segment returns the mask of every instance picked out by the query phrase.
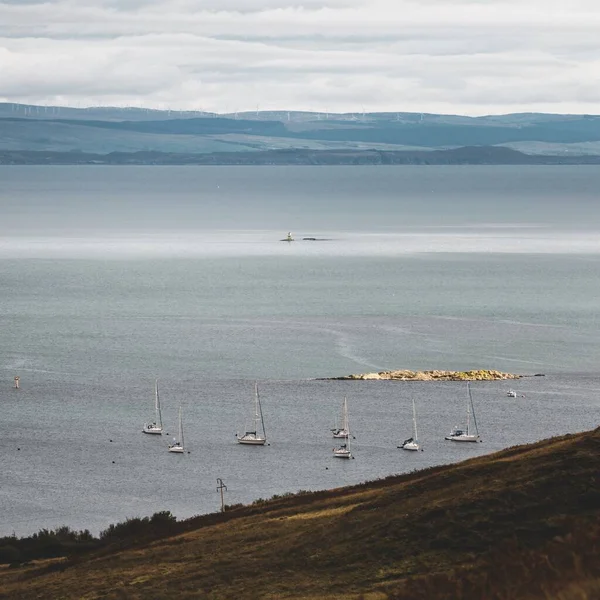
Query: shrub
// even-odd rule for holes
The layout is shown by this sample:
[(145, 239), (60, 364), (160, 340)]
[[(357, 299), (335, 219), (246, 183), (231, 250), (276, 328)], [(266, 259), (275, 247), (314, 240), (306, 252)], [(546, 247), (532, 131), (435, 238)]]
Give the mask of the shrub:
[(150, 525), (157, 527), (162, 527), (170, 525), (177, 521), (176, 517), (169, 511), (161, 511), (153, 514), (150, 519)]
[(0, 546), (0, 564), (5, 564), (18, 563), (22, 561), (22, 555), (19, 549), (14, 546), (10, 545)]

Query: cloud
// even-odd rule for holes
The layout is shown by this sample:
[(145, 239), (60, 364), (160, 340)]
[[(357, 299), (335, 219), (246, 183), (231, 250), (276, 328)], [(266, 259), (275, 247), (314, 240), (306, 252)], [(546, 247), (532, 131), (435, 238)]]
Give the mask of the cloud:
[(519, 111), (596, 112), (600, 97), (600, 54), (597, 43), (600, 13), (594, 0), (573, 0), (568, 4), (551, 0), (301, 0), (94, 0), (0, 1), (0, 100), (78, 105), (122, 104), (220, 111), (270, 109), (348, 111), (369, 110), (443, 112), (479, 114)]

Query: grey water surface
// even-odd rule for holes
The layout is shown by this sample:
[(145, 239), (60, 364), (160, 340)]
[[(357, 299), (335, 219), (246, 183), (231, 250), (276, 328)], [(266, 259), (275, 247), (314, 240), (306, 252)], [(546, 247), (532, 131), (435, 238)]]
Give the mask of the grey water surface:
[[(0, 534), (24, 534), (65, 524), (97, 532), (118, 520), (169, 509), (179, 518), (218, 510), (217, 476), (227, 483), (226, 502), (231, 504), (287, 492), (331, 488), (461, 459), (560, 434), (597, 427), (600, 404), (600, 332), (597, 306), (600, 295), (600, 171), (594, 167), (251, 167), (89, 167), (0, 167), (0, 323)], [(454, 445), (442, 439), (454, 425), (465, 424), (466, 385), (453, 382), (328, 381), (320, 378), (397, 368), (422, 369), (492, 368), (534, 376), (511, 382), (473, 383), (472, 391), (483, 444)], [(254, 380), (259, 382), (270, 447), (237, 446), (234, 433), (243, 430), (252, 410)], [(333, 459), (330, 430), (347, 395), (355, 461)], [(167, 436), (144, 436), (140, 428), (152, 416), (154, 380), (158, 378)], [(411, 398), (415, 398), (424, 453), (404, 453), (395, 446), (411, 434)], [(181, 403), (188, 455), (167, 453)], [(505, 397), (509, 386), (517, 390), (518, 398)], [(20, 376), (20, 390), (13, 389), (13, 376)], [(281, 242), (291, 229), (295, 242)]]

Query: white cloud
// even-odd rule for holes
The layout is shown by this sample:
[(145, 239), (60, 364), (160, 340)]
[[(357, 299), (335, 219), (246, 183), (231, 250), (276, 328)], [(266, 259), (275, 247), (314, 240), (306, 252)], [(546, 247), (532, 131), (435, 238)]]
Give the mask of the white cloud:
[(73, 0), (49, 0), (45, 2), (0, 0), (0, 100), (47, 103), (90, 104), (141, 104), (150, 106), (223, 111), (278, 108), (341, 111), (375, 110), (442, 112), (477, 114), (519, 111), (598, 112), (600, 97), (600, 54), (597, 43), (600, 15), (595, 0), (571, 0), (570, 4), (548, 0), (303, 0), (93, 0), (83, 3)]

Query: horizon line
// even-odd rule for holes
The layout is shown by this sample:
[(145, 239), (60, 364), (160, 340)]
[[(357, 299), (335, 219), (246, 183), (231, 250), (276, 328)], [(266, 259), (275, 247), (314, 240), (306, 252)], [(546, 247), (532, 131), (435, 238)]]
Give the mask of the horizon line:
[(388, 110), (374, 111), (345, 111), (339, 112), (328, 110), (319, 111), (300, 109), (273, 109), (263, 110), (251, 109), (219, 112), (197, 108), (187, 109), (129, 105), (122, 106), (114, 105), (99, 105), (75, 106), (59, 104), (38, 104), (19, 102), (4, 101), (0, 101), (0, 107), (9, 106), (35, 110), (38, 113), (52, 109), (60, 109), (72, 111), (100, 111), (104, 110), (167, 113), (205, 115), (216, 117), (222, 117), (242, 115), (266, 115), (271, 114), (288, 115), (314, 115), (325, 116), (324, 120), (330, 120), (332, 116), (342, 116), (359, 121), (367, 116), (400, 115), (439, 117), (459, 117), (471, 119), (481, 119), (525, 115), (533, 115), (599, 118), (600, 114), (586, 113), (562, 113), (531, 111), (492, 113), (480, 115), (470, 115), (462, 113), (439, 113), (419, 111)]

